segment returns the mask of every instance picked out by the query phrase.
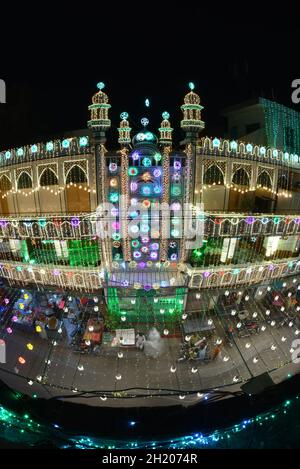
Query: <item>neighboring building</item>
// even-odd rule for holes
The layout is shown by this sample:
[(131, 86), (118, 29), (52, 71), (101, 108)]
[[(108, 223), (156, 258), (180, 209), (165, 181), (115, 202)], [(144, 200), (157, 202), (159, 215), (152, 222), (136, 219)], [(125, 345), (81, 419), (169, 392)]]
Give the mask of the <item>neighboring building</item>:
[(222, 115), (226, 117), (227, 121), (228, 137), (231, 139), (240, 139), (251, 142), (255, 144), (276, 148), (288, 153), (300, 155), (300, 113), (274, 101), (263, 98), (256, 98), (227, 108), (223, 110)]
[[(250, 370), (248, 361), (256, 357), (243, 356), (245, 343), (238, 344), (230, 363), (224, 344), (224, 370), (215, 371), (214, 347), (228, 339), (226, 331), (231, 323), (237, 334), (247, 329), (251, 316), (263, 326), (268, 320), (264, 312), (269, 302), (275, 317), (278, 301), (272, 295), (293, 300), (293, 309), (298, 304), (297, 291), (300, 268), (300, 208), (298, 186), (300, 179), (300, 159), (296, 153), (266, 145), (264, 130), (264, 101), (254, 104), (246, 110), (228, 113), (236, 138), (225, 139), (201, 137), (204, 126), (201, 116), (202, 106), (192, 83), (182, 105), (183, 119), (180, 124), (186, 138), (180, 148), (174, 144), (169, 114), (165, 112), (157, 135), (148, 129), (148, 119), (141, 119), (142, 128), (133, 134), (127, 112), (121, 114), (118, 143), (112, 148), (107, 148), (106, 133), (111, 126), (109, 98), (100, 82), (99, 90), (92, 98), (88, 134), (2, 151), (0, 157), (1, 218), (0, 223), (0, 274), (6, 284), (3, 307), (2, 336), (15, 344), (10, 348), (8, 370), (18, 361), (23, 366), (21, 375), (32, 384), (49, 386), (59, 392), (60, 386), (110, 389), (123, 377), (123, 386), (114, 389), (132, 388), (145, 378), (148, 389), (174, 387), (178, 390), (213, 388), (246, 381), (263, 370), (270, 371), (290, 362), (290, 344), (283, 345), (268, 331), (263, 340), (279, 342), (282, 355), (266, 359), (261, 369)], [(136, 361), (129, 355), (123, 376), (118, 359), (123, 357), (122, 345), (132, 345), (132, 336), (138, 333), (147, 334), (154, 325), (168, 343), (168, 353), (157, 365), (156, 372), (145, 360), (137, 378)], [(184, 348), (196, 333), (209, 341), (210, 350), (207, 379), (204, 370), (199, 381), (191, 381), (189, 361), (182, 365), (182, 378), (175, 384), (172, 379), (182, 340)], [(26, 368), (23, 336), (16, 324), (26, 322), (42, 336), (36, 339), (27, 332), (37, 350), (48, 351), (39, 341), (48, 327), (62, 335), (49, 343), (51, 359), (36, 381), (31, 365)], [(74, 336), (78, 353), (96, 353), (95, 342), (109, 349), (102, 361), (85, 363), (94, 368), (87, 380), (76, 385), (69, 371), (74, 368)], [(34, 301), (48, 309), (56, 308), (57, 328), (54, 318), (50, 326), (46, 315), (33, 305)], [(203, 226), (203, 240), (198, 237), (192, 247), (185, 228), (191, 222), (198, 236)], [(281, 324), (286, 335), (295, 333), (296, 322), (290, 319), (291, 325)], [(110, 340), (119, 347), (119, 356), (110, 358)], [(237, 309), (244, 315), (248, 300), (248, 321), (242, 323), (236, 315)], [(99, 383), (98, 372), (110, 382)], [(70, 317), (70, 309), (76, 324), (75, 332)], [(252, 144), (245, 133), (256, 137)], [(186, 204), (190, 204), (193, 210), (186, 212)], [(77, 370), (83, 371), (82, 358)], [(143, 375), (143, 366), (151, 368)], [(58, 371), (53, 365), (68, 369)], [(91, 310), (84, 307), (91, 302)], [(170, 223), (170, 232), (164, 233)]]

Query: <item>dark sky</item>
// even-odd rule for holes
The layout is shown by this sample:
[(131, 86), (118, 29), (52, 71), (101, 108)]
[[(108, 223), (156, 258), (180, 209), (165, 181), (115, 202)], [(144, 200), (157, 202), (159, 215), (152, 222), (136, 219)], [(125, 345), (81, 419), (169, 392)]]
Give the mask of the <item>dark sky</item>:
[[(43, 140), (53, 133), (85, 127), (88, 116), (87, 108), (98, 81), (105, 81), (112, 109), (110, 114), (114, 129), (118, 126), (120, 111), (129, 111), (132, 125), (137, 130), (140, 118), (145, 115), (150, 118), (152, 129), (158, 128), (162, 110), (170, 111), (172, 125), (178, 128), (181, 117), (180, 107), (189, 81), (194, 81), (204, 107), (203, 118), (206, 123), (208, 135), (222, 135), (224, 131), (224, 120), (219, 116), (222, 108), (249, 98), (263, 95), (299, 110), (291, 101), (291, 81), (300, 77), (299, 54), (297, 47), (299, 40), (299, 26), (293, 3), (286, 2), (285, 11), (274, 3), (271, 10), (263, 11), (252, 3), (241, 2), (231, 9), (227, 4), (224, 12), (216, 6), (208, 11), (203, 7), (176, 8), (158, 7), (142, 4), (133, 11), (125, 7), (108, 11), (81, 5), (80, 10), (72, 9), (67, 15), (45, 11), (39, 20), (32, 19), (31, 23), (14, 23), (14, 28), (18, 33), (18, 41), (8, 42), (0, 62), (0, 78), (5, 79), (7, 86), (7, 105), (0, 104), (0, 148)], [(147, 96), (151, 102), (150, 110), (146, 110), (143, 104)]]

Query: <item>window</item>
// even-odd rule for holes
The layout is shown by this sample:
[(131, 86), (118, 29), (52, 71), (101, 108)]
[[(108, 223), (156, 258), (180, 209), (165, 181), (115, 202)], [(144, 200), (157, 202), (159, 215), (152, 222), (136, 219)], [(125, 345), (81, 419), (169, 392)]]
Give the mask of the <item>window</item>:
[(56, 185), (58, 184), (58, 180), (56, 175), (55, 175), (54, 171), (48, 168), (44, 170), (40, 178), (40, 186), (51, 186)]
[(23, 189), (32, 188), (32, 180), (28, 173), (23, 171), (19, 177), (18, 182), (18, 189)]
[(249, 177), (247, 173), (243, 168), (239, 168), (234, 174), (232, 180), (233, 183), (237, 185), (249, 186)]
[(207, 170), (204, 175), (204, 178), (203, 183), (206, 184), (224, 184), (224, 180), (222, 171), (220, 170), (218, 166), (214, 165), (211, 165)]
[(72, 167), (67, 176), (66, 180), (66, 184), (75, 183), (85, 183), (87, 182), (87, 178), (85, 173), (81, 167), (80, 169), (80, 167), (76, 165)]

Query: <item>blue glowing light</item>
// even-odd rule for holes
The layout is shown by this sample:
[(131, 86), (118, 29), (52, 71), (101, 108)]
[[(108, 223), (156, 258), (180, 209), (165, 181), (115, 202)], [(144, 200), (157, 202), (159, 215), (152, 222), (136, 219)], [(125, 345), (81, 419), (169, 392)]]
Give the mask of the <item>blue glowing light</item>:
[(53, 151), (54, 147), (54, 146), (53, 142), (49, 141), (51, 142), (47, 142), (46, 146), (46, 150), (49, 151)]
[(87, 146), (88, 142), (88, 138), (84, 136), (85, 137), (80, 137), (80, 138), (79, 142), (80, 146)]

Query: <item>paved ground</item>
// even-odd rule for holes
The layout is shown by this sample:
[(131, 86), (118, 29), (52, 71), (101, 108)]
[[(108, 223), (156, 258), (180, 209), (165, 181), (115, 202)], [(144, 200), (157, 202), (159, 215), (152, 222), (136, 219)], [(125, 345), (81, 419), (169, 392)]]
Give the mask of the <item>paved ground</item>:
[[(41, 396), (47, 397), (85, 391), (119, 391), (130, 388), (143, 388), (151, 394), (150, 389), (164, 390), (195, 391), (193, 398), (187, 398), (185, 402), (194, 402), (196, 393), (209, 389), (233, 387), (238, 390), (245, 381), (266, 371), (270, 372), (275, 382), (286, 379), (289, 373), (300, 372), (300, 366), (292, 363), (291, 347), (294, 340), (298, 338), (296, 324), (280, 326), (278, 321), (272, 326), (270, 322), (273, 316), (276, 319), (273, 309), (270, 316), (265, 315), (265, 305), (253, 290), (247, 309), (251, 314), (256, 313), (259, 319), (260, 332), (243, 338), (235, 334), (233, 347), (225, 342), (225, 328), (232, 316), (224, 315), (225, 307), (218, 307), (222, 314), (214, 313), (215, 332), (214, 341), (218, 338), (223, 339), (221, 357), (204, 363), (188, 360), (179, 362), (181, 338), (164, 338), (164, 351), (158, 359), (148, 358), (144, 353), (133, 348), (114, 348), (108, 345), (103, 346), (99, 355), (85, 355), (74, 353), (67, 344), (64, 334), (60, 335), (55, 346), (51, 341), (42, 339), (33, 331), (14, 328), (14, 333), (7, 339), (7, 363), (0, 366), (0, 378), (20, 391), (31, 394), (36, 393)], [(98, 397), (85, 402), (100, 405), (108, 404)], [(208, 297), (202, 299), (202, 304), (207, 306), (209, 298), (214, 297), (211, 291)], [(168, 403), (178, 402), (178, 397), (168, 398)], [(24, 357), (27, 361), (23, 365), (19, 363), (19, 357)], [(29, 351), (26, 346), (29, 342), (34, 346), (33, 350)], [(286, 288), (297, 288), (298, 283), (293, 286), (292, 281)], [(123, 358), (118, 357), (119, 351), (123, 351)], [(31, 379), (35, 383), (31, 385), (27, 384)], [(177, 369), (171, 372), (171, 366)], [(260, 329), (265, 325), (265, 330)]]

